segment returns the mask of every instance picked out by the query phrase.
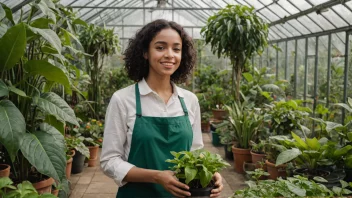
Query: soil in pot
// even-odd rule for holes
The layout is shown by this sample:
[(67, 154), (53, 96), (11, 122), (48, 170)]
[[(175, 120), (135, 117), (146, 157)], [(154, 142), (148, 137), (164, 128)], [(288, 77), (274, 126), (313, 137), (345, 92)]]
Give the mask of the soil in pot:
[(251, 158), (250, 150), (249, 149), (245, 149), (237, 148), (233, 146), (232, 145), (232, 150), (234, 158), (235, 171), (241, 174), (243, 174), (246, 172), (243, 170), (243, 166), (244, 162), (251, 162), (252, 159)]
[(268, 179), (276, 180), (279, 177), (286, 178), (287, 174), (286, 173), (286, 166), (287, 166), (286, 164), (282, 164), (278, 166), (275, 166), (275, 164), (270, 162), (267, 159), (265, 162), (267, 167), (267, 171), (269, 174)]
[(11, 169), (10, 165), (4, 164), (0, 164), (0, 177), (9, 177), (10, 175), (10, 169)]
[(81, 173), (83, 171), (84, 165), (84, 161), (86, 157), (78, 151), (76, 151), (76, 153), (74, 157), (73, 158), (71, 173), (74, 174)]

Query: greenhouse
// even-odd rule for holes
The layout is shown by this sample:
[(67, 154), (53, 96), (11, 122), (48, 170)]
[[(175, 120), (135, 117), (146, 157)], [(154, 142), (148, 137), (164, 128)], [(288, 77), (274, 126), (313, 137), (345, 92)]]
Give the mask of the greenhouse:
[(352, 88), (352, 50), (352, 0), (106, 0), (0, 0), (0, 197), (26, 198), (35, 197), (87, 198), (96, 197), (136, 198), (141, 197), (347, 197), (352, 196)]

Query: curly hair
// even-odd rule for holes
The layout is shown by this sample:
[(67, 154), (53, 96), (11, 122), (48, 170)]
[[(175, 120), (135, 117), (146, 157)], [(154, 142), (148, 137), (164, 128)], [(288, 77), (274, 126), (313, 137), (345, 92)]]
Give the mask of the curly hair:
[(124, 53), (125, 68), (127, 71), (129, 78), (137, 82), (148, 76), (149, 70), (148, 61), (143, 57), (143, 53), (148, 52), (150, 42), (154, 39), (154, 38), (161, 30), (171, 28), (177, 32), (180, 36), (182, 40), (182, 55), (181, 62), (179, 67), (171, 76), (171, 80), (176, 83), (182, 83), (186, 81), (187, 77), (191, 72), (195, 64), (196, 60), (196, 50), (194, 49), (193, 40), (185, 31), (180, 25), (174, 22), (161, 19), (158, 19), (146, 25), (136, 33), (135, 37), (129, 40), (128, 46)]

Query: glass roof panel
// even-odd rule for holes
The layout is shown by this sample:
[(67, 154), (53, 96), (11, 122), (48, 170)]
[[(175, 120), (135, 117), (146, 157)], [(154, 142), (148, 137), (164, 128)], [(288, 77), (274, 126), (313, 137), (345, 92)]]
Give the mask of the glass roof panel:
[(279, 6), (280, 5), (284, 8), (291, 14), (295, 14), (299, 12), (299, 10), (293, 6), (293, 5), (286, 1), (278, 1)]
[(265, 5), (267, 5), (273, 2), (273, 0), (260, 0), (260, 2), (261, 2)]
[(256, 9), (260, 9), (264, 7), (264, 5), (257, 0), (244, 0), (244, 1), (252, 6)]
[[(293, 37), (294, 35), (288, 30), (280, 24), (273, 26), (275, 27), (281, 32), (286, 36), (284, 37)], [(271, 28), (273, 28), (272, 26)]]
[(347, 8), (343, 5), (339, 4), (341, 5), (337, 5), (332, 8), (334, 10), (338, 13), (339, 13), (341, 17), (342, 17), (350, 24), (352, 24), (352, 12)]
[(258, 12), (260, 13), (270, 20), (271, 21), (275, 21), (281, 19), (278, 17), (266, 8), (263, 9)]
[(302, 34), (307, 34), (312, 33), (298, 21), (295, 19), (293, 20), (289, 20), (291, 21), (285, 22), (287, 23), (299, 30)]
[[(343, 27), (349, 25), (335, 13), (333, 9), (329, 9), (327, 12), (323, 12), (322, 15), (326, 17), (329, 21), (334, 23), (335, 26), (339, 27)], [(351, 13), (350, 11), (349, 13)]]
[(297, 0), (295, 1), (289, 0), (290, 3), (296, 6), (299, 10), (304, 11), (302, 10), (306, 10), (312, 7), (310, 4), (305, 1), (301, 0)]
[(310, 31), (313, 32), (318, 32), (323, 30), (318, 26), (317, 25), (316, 23), (312, 21), (306, 16), (301, 16), (303, 17), (299, 17), (297, 20), (304, 24), (305, 24), (306, 27), (309, 28)]
[(297, 28), (293, 26), (288, 23), (283, 23), (285, 24), (280, 24), (280, 27), (278, 28), (284, 28), (290, 32), (292, 36), (298, 36), (303, 35), (299, 32), (298, 32)]
[(291, 14), (287, 12), (278, 5), (276, 4), (274, 4), (269, 7), (272, 12), (274, 10), (276, 15), (277, 15), (281, 18), (285, 18), (283, 17), (288, 16)]
[(335, 27), (328, 21), (323, 17), (322, 16), (315, 13), (313, 13), (306, 15), (308, 16), (318, 25), (325, 30), (334, 29)]
[(326, 2), (329, 0), (311, 0), (309, 1), (315, 5), (318, 5)]
[(280, 30), (278, 30), (276, 26), (272, 26), (271, 29), (271, 30), (277, 34), (280, 38), (287, 38), (287, 36)]

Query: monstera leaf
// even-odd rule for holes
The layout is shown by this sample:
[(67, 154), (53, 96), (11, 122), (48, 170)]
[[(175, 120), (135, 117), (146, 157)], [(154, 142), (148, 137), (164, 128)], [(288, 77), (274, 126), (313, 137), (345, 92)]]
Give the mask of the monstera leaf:
[(66, 162), (65, 147), (65, 143), (63, 135), (57, 130), (53, 127), (43, 122), (40, 127), (40, 131), (36, 131), (32, 133), (25, 133), (22, 137), (20, 143), (20, 148), (25, 158), (41, 173), (48, 176), (53, 178), (56, 180), (61, 181), (65, 178)]

